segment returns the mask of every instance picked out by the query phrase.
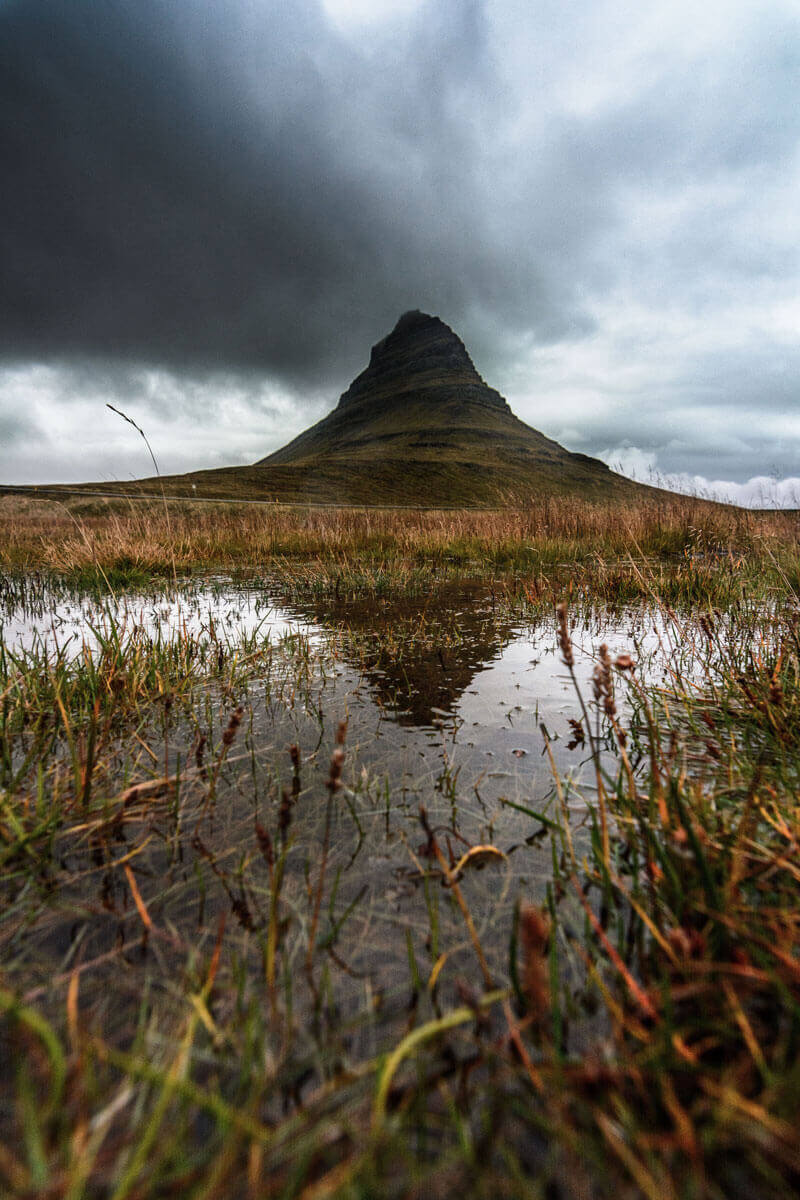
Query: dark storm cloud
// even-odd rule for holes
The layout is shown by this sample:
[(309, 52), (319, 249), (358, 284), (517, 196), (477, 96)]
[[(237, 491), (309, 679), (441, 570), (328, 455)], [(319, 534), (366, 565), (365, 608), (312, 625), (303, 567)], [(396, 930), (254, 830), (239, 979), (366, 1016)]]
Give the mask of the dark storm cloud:
[[(111, 401), (119, 408), (129, 407), (145, 417), (166, 417), (177, 424), (189, 420), (198, 423), (215, 420), (219, 407), (219, 397), (233, 393), (245, 397), (247, 406), (256, 413), (271, 416), (277, 411), (262, 378), (256, 370), (234, 371), (219, 370), (196, 372), (185, 370), (178, 373), (123, 363), (94, 361), (85, 363), (59, 362), (56, 367), (58, 402), (66, 408), (93, 403), (100, 407)], [(306, 408), (324, 404), (323, 399), (306, 390), (302, 396)], [(292, 400), (297, 400), (296, 394), (288, 393)]]
[[(627, 446), (657, 457), (663, 469), (742, 479), (780, 463), (797, 472), (800, 432), (794, 416), (800, 394), (797, 169), (800, 128), (800, 16), (789, 1), (657, 0), (644, 6), (621, 0), (421, 0), (415, 13), (377, 19), (339, 29), (313, 0), (0, 0), (0, 406), (51, 431), (49, 467), (36, 434), (28, 436), (26, 478), (61, 478), (81, 460), (81, 436), (67, 412), (86, 420), (108, 399), (154, 425), (171, 470), (261, 457), (330, 407), (404, 308), (436, 311), (462, 334), (482, 375), (506, 393), (521, 417), (573, 448), (596, 453)], [(0, 429), (0, 479), (17, 473), (25, 433), (14, 415)], [(119, 459), (103, 459), (103, 470), (122, 473), (126, 444)]]
[[(486, 238), (480, 190), (470, 176), (479, 131), (463, 118), (492, 98), (479, 5), (447, 2), (413, 34), (370, 55), (356, 50), (329, 28), (316, 4), (213, 5), (136, 0), (23, 0), (0, 9), (0, 131), (5, 178), (0, 215), (0, 244), (5, 280), (0, 301), (0, 346), (7, 356), (97, 355), (201, 366), (261, 367), (291, 379), (312, 379), (364, 353), (364, 345), (405, 308), (429, 299), (458, 317), (476, 304), (492, 303), (505, 249)], [(524, 309), (526, 324), (545, 319), (545, 300), (534, 277), (515, 277), (511, 259), (502, 309)], [(548, 297), (547, 326), (559, 325)]]

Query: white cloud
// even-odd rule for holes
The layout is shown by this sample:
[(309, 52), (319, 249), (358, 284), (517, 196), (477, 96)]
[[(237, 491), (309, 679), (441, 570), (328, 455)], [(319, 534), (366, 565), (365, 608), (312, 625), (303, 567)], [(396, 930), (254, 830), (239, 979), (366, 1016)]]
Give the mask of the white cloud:
[(681, 493), (749, 508), (788, 509), (800, 509), (800, 477), (755, 476), (743, 482), (709, 478), (702, 475), (683, 472), (666, 472), (659, 469), (657, 455), (642, 450), (635, 446), (623, 445), (605, 451), (599, 456), (615, 471), (639, 482)]
[[(76, 482), (95, 480), (122, 480), (152, 475), (152, 462), (142, 439), (131, 426), (106, 407), (109, 402), (129, 416), (144, 430), (163, 475), (199, 469), (250, 463), (272, 452), (304, 429), (308, 422), (309, 404), (299, 405), (294, 394), (253, 378), (224, 375), (192, 380), (158, 368), (123, 371), (74, 372), (63, 368), (37, 366), (0, 371), (0, 394), (13, 398), (13, 407), (28, 419), (0, 442), (0, 480), (6, 483)], [(324, 405), (316, 405), (321, 416)]]
[(400, 19), (406, 19), (414, 14), (426, 0), (322, 0), (322, 5), (326, 14), (336, 27), (347, 32), (363, 32), (365, 28)]

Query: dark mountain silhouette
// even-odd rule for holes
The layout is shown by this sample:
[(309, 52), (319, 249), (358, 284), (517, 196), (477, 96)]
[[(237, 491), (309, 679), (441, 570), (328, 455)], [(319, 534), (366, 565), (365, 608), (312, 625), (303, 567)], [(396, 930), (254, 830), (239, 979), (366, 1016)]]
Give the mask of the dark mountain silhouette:
[(495, 503), (532, 493), (573, 491), (600, 496), (628, 485), (598, 460), (570, 452), (516, 418), (505, 399), (482, 380), (461, 340), (441, 319), (414, 310), (403, 315), (391, 333), (373, 347), (368, 367), (355, 379), (328, 416), (255, 466), (267, 470), (288, 469), (310, 491), (315, 489), (314, 476), (339, 474), (339, 498), (404, 503)]
[(382, 443), (390, 451), (398, 442), (420, 451), (449, 449), (455, 440), (469, 439), (487, 421), (496, 423), (497, 416), (514, 417), (506, 401), (480, 378), (461, 340), (440, 319), (415, 311), (403, 314), (392, 332), (373, 347), (368, 367), (350, 384), (334, 411), (284, 447), (261, 462), (277, 464), (302, 461), (314, 455), (359, 455), (366, 446), (371, 451)]
[[(168, 493), (204, 496), (270, 498), (280, 501), (434, 506), (501, 505), (540, 495), (576, 494), (595, 499), (632, 496), (644, 489), (614, 473), (601, 461), (567, 450), (515, 417), (505, 399), (481, 379), (461, 339), (441, 319), (414, 310), (404, 314), (390, 333), (373, 347), (367, 368), (350, 384), (331, 413), (279, 450), (251, 466), (201, 471), (162, 480)], [(146, 490), (160, 485), (156, 480), (138, 481)]]

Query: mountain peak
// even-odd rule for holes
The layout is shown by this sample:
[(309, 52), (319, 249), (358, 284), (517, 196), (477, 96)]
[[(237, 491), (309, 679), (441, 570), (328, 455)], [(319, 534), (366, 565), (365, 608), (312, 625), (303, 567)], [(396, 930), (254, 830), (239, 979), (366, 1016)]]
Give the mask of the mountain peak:
[(442, 326), (446, 327), (439, 317), (425, 313), (418, 309), (405, 311), (398, 320), (391, 335), (396, 334), (411, 334), (430, 325)]
[(409, 310), (402, 315), (391, 332), (372, 347), (368, 366), (353, 382), (339, 400), (338, 410), (369, 402), (383, 409), (396, 403), (406, 404), (411, 396), (424, 397), (427, 403), (440, 404), (461, 400), (507, 410), (507, 402), (495, 390), (488, 387), (478, 373), (461, 339), (438, 317), (416, 310)]
[(436, 357), (444, 363), (449, 362), (468, 363), (471, 368), (472, 363), (464, 345), (455, 333), (438, 317), (416, 310), (409, 310), (402, 315), (390, 333), (373, 346), (370, 358), (370, 367), (376, 366), (388, 356), (402, 352), (409, 360), (413, 368), (415, 361)]

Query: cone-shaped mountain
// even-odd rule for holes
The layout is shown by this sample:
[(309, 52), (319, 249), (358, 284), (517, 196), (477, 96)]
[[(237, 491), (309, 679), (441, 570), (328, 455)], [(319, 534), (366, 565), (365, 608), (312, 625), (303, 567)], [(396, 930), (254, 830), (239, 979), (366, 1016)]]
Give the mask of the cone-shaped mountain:
[(461, 340), (440, 318), (414, 310), (403, 315), (391, 332), (373, 347), (367, 368), (355, 378), (328, 415), (279, 450), (251, 466), (201, 471), (166, 479), (139, 481), (145, 491), (166, 485), (170, 493), (237, 498), (265, 498), (293, 502), (432, 506), (492, 506), (521, 502), (532, 496), (576, 494), (588, 498), (620, 498), (642, 492), (641, 486), (612, 473), (603, 462), (567, 450), (515, 417), (505, 399), (482, 380)]
[(280, 450), (261, 461), (270, 464), (297, 462), (312, 454), (332, 454), (391, 451), (394, 444), (403, 443), (416, 450), (448, 449), (456, 438), (470, 433), (482, 424), (483, 409), (512, 416), (506, 401), (480, 378), (462, 341), (441, 319), (416, 311), (404, 313), (391, 333), (373, 347), (368, 367), (355, 379), (329, 415)]
[(495, 503), (525, 494), (578, 490), (584, 494), (607, 494), (624, 482), (598, 460), (570, 452), (516, 418), (505, 399), (481, 379), (461, 339), (439, 318), (412, 310), (404, 314), (390, 333), (373, 347), (368, 366), (351, 384), (330, 414), (256, 466), (266, 468), (292, 467), (297, 473), (343, 471), (339, 498), (373, 502), (434, 504)]

